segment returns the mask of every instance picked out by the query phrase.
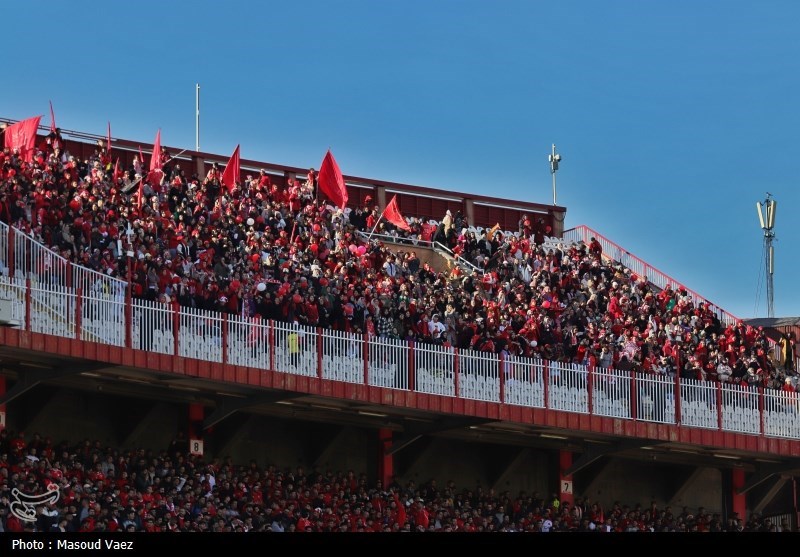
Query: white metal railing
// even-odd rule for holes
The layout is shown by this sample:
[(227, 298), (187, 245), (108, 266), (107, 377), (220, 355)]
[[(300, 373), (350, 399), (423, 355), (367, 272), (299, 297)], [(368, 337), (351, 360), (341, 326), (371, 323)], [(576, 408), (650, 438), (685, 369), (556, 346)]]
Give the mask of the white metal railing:
[(12, 319), (19, 323), (20, 328), (24, 328), (26, 320), (26, 279), (17, 277), (0, 276), (0, 298), (11, 300), (12, 306)]
[(0, 275), (7, 276), (10, 274), (8, 257), (9, 253), (8, 249), (9, 227), (6, 223), (0, 222)]
[(583, 366), (554, 362), (550, 362), (548, 366), (548, 376), (549, 408), (553, 409), (573, 412), (588, 413), (588, 406), (587, 369)]
[(247, 318), (239, 316), (228, 316), (227, 351), (227, 360), (229, 364), (267, 369), (271, 368), (270, 361), (271, 357), (270, 350), (270, 330), (269, 323), (259, 318)]
[(461, 350), (458, 355), (459, 369), (458, 380), (460, 397), (477, 400), (500, 402), (500, 379), (499, 358), (494, 354), (468, 350)]
[(509, 356), (503, 361), (504, 385), (504, 399), (506, 403), (521, 406), (545, 408), (544, 361), (538, 358), (532, 358)]
[(368, 375), (369, 385), (402, 390), (409, 390), (409, 344), (399, 339), (390, 339), (375, 337), (370, 337), (368, 344)]
[(274, 328), (275, 370), (280, 372), (313, 377), (317, 375), (317, 337), (316, 330), (312, 327), (303, 326), (295, 323), (289, 324), (281, 322), (274, 322)]
[(196, 308), (180, 308), (179, 314), (178, 345), (178, 354), (183, 357), (187, 357), (214, 362), (222, 362), (222, 317), (220, 313)]
[(454, 363), (454, 350), (450, 348), (421, 343), (414, 346), (415, 365), (415, 390), (419, 392), (448, 396), (455, 396)]
[(712, 429), (718, 429), (717, 389), (715, 383), (693, 379), (681, 379), (680, 386), (681, 420), (682, 425)]
[(764, 400), (764, 435), (786, 438), (800, 439), (800, 400), (797, 392), (770, 391), (765, 393)]
[(68, 274), (68, 261), (29, 236), (28, 236), (15, 229), (14, 240), (14, 259), (15, 275), (31, 279), (35, 284), (60, 286), (65, 287), (69, 285)]
[(31, 331), (69, 338), (75, 338), (75, 319), (76, 315), (75, 308), (76, 296), (74, 291), (63, 286), (50, 285), (48, 288), (31, 287), (31, 303), (30, 307), (31, 315)]
[(99, 342), (121, 347), (125, 345), (125, 302), (115, 297), (109, 296), (81, 296), (81, 340)]
[(747, 387), (736, 384), (722, 384), (721, 392), (722, 428), (731, 431), (752, 434), (760, 434), (759, 393), (757, 387)]
[(163, 303), (144, 300), (132, 300), (132, 329), (131, 334), (133, 348), (164, 354), (175, 354), (174, 322), (174, 311), (172, 306)]
[(634, 378), (637, 389), (637, 410), (636, 415), (639, 420), (670, 424), (675, 424), (675, 378), (668, 376), (637, 373)]
[(364, 336), (356, 334), (332, 330), (322, 330), (322, 362), (323, 378), (352, 383), (364, 384)]
[(631, 384), (631, 376), (630, 372), (601, 368), (597, 368), (592, 375), (592, 391), (593, 413), (599, 415), (625, 419), (632, 419), (630, 400)]

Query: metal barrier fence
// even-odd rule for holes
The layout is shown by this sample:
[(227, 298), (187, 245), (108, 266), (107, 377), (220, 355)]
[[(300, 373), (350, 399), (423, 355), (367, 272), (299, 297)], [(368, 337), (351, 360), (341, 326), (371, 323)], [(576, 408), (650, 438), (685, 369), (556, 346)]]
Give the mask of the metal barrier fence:
[(504, 400), (508, 404), (530, 407), (545, 408), (545, 385), (544, 376), (545, 362), (538, 358), (532, 358), (509, 356), (503, 361), (504, 385)]
[(30, 319), (31, 331), (69, 338), (75, 338), (76, 296), (73, 290), (63, 286), (51, 285), (47, 288), (31, 287)]
[(165, 354), (175, 354), (174, 317), (175, 313), (172, 306), (162, 303), (143, 300), (132, 300), (132, 328), (131, 335), (133, 348), (153, 352)]
[(455, 362), (454, 349), (426, 344), (418, 344), (414, 346), (415, 364), (415, 390), (419, 392), (447, 396), (455, 396), (455, 379), (454, 366)]
[(718, 429), (717, 387), (715, 383), (693, 379), (682, 379), (680, 384), (681, 424), (694, 427), (713, 429)]
[(274, 347), (275, 351), (274, 364), (274, 369), (280, 372), (306, 376), (317, 376), (317, 332), (314, 328), (292, 323), (274, 322)]
[(24, 328), (26, 321), (26, 281), (24, 278), (0, 276), (0, 297), (11, 301), (12, 305), (12, 319), (19, 324), (20, 328)]
[(588, 413), (588, 373), (586, 367), (575, 364), (569, 364), (550, 362), (548, 366), (548, 376), (549, 408), (553, 409), (573, 412)]
[(391, 339), (371, 337), (368, 344), (368, 373), (369, 385), (402, 390), (409, 390), (409, 344), (399, 339)]
[(725, 430), (751, 434), (760, 434), (759, 392), (757, 388), (731, 384), (724, 384), (721, 388), (722, 414), (722, 426)]
[(239, 316), (228, 316), (227, 325), (228, 329), (227, 338), (227, 362), (234, 365), (271, 369), (271, 350), (269, 322), (256, 318), (247, 318)]
[(477, 400), (500, 402), (500, 379), (499, 358), (494, 354), (490, 354), (469, 350), (461, 350), (458, 355), (459, 371), (458, 381), (460, 397)]
[(639, 420), (670, 424), (675, 424), (675, 378), (668, 376), (656, 376), (638, 372), (635, 376), (635, 383), (637, 387), (636, 406), (637, 410), (636, 415)]
[(365, 380), (364, 369), (364, 336), (345, 332), (330, 330), (322, 330), (322, 366), (323, 378), (352, 383), (364, 384)]
[(81, 340), (98, 342), (121, 347), (125, 345), (125, 305), (124, 298), (121, 300), (108, 295), (103, 297), (87, 296), (81, 296)]
[(800, 439), (800, 401), (796, 392), (770, 391), (764, 395), (764, 435), (786, 438)]
[(187, 357), (214, 362), (222, 362), (222, 340), (223, 334), (222, 325), (223, 321), (221, 313), (194, 308), (180, 308), (179, 314), (178, 345), (178, 354), (183, 357)]
[(597, 415), (626, 419), (632, 419), (630, 399), (632, 377), (630, 372), (601, 368), (597, 368), (592, 375), (592, 391), (593, 413)]

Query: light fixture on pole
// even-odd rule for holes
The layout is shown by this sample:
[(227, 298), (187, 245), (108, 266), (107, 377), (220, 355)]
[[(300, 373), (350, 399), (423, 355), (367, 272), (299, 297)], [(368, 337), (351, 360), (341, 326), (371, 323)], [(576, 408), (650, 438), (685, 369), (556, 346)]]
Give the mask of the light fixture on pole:
[(774, 249), (772, 243), (775, 236), (773, 230), (775, 223), (776, 210), (777, 204), (768, 191), (767, 197), (763, 203), (759, 202), (756, 203), (760, 226), (764, 233), (764, 253), (767, 287), (767, 310), (769, 319), (774, 317)]
[(200, 87), (199, 83), (196, 83), (196, 116), (195, 120), (196, 126), (196, 144), (195, 142), (196, 151), (199, 152), (200, 146)]
[(553, 196), (553, 204), (556, 205), (557, 204), (556, 183), (556, 173), (559, 168), (559, 164), (561, 160), (561, 155), (556, 153), (556, 148), (555, 144), (552, 144), (552, 153), (547, 157), (550, 163), (550, 167), (552, 176)]

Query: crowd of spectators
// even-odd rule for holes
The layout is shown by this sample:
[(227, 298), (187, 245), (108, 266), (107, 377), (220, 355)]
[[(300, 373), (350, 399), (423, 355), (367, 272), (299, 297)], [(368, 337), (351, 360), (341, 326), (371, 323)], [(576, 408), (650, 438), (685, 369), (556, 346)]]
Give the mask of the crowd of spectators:
[[(450, 481), (440, 483), (433, 479), (422, 484), (395, 478), (388, 486), (351, 471), (323, 471), (260, 466), (254, 460), (245, 465), (234, 465), (229, 458), (208, 461), (185, 453), (186, 439), (178, 436), (165, 452), (112, 449), (90, 439), (76, 445), (54, 442), (37, 434), (28, 439), (24, 434), (1, 430), (0, 435), (0, 532), (432, 532), (654, 532), (791, 531), (788, 523), (774, 524), (770, 519), (753, 512), (747, 520), (733, 512), (728, 518), (700, 507), (695, 511), (651, 504), (603, 504), (580, 496), (571, 504), (554, 494), (496, 492), (486, 487), (460, 488)], [(58, 491), (58, 497), (32, 506), (32, 521), (22, 521), (11, 509), (15, 500)]]
[[(695, 301), (678, 285), (660, 290), (628, 269), (604, 258), (599, 243), (544, 243), (550, 229), (524, 215), (515, 234), (473, 228), (462, 214), (445, 213), (431, 237), (477, 267), (466, 271), (456, 264), (441, 272), (419, 261), (414, 249), (430, 221), (410, 217), (410, 234), (379, 218), (381, 209), (366, 199), (364, 206), (343, 211), (325, 203), (318, 191), (314, 170), (279, 187), (265, 170), (247, 177), (231, 191), (220, 183), (221, 171), (215, 164), (204, 177), (188, 174), (162, 148), (163, 173), (158, 180), (148, 177), (139, 159), (129, 169), (117, 169), (103, 145), (84, 161), (71, 156), (57, 130), (45, 139), (30, 164), (7, 150), (0, 154), (0, 219), (36, 237), (70, 261), (131, 282), (134, 297), (247, 316), (474, 350), (663, 375), (794, 390), (796, 381), (793, 358), (780, 358), (770, 345), (764, 330), (740, 323), (723, 324), (711, 304)], [(378, 223), (378, 230), (409, 242), (398, 249), (364, 237)]]

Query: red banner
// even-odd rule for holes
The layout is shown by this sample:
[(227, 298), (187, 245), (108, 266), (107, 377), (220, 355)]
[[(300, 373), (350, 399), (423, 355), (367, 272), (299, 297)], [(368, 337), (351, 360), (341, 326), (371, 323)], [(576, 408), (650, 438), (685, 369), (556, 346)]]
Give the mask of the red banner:
[(146, 180), (152, 185), (156, 186), (160, 184), (163, 175), (161, 159), (161, 134), (159, 129), (157, 133), (153, 150), (151, 157), (149, 172)]
[(384, 210), (383, 215), (386, 220), (403, 230), (410, 232), (411, 228), (401, 214), (397, 205), (396, 194)]
[(240, 145), (237, 146), (229, 160), (223, 173), (221, 179), (223, 185), (227, 188), (228, 192), (232, 191), (240, 180)]
[(347, 203), (348, 195), (342, 174), (339, 167), (332, 154), (329, 149), (320, 168), (318, 179), (318, 186), (321, 192), (325, 194), (336, 206), (344, 209)]
[(41, 116), (37, 116), (19, 122), (6, 128), (4, 135), (4, 147), (11, 150), (18, 149), (20, 156), (24, 161), (29, 162), (33, 159), (36, 136)]

